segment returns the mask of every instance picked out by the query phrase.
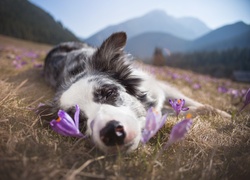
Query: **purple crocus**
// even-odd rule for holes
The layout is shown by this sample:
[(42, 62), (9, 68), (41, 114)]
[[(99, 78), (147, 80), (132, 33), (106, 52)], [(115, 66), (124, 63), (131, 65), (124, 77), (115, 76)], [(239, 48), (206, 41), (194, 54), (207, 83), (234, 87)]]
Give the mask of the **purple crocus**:
[(173, 100), (169, 99), (169, 102), (174, 110), (175, 110), (177, 117), (179, 115), (180, 111), (185, 111), (189, 110), (189, 108), (185, 108), (183, 107), (185, 104), (185, 100), (184, 99), (180, 99), (176, 100), (178, 99)]
[(194, 88), (196, 90), (201, 89), (201, 85), (197, 83), (193, 84), (192, 88), (193, 86), (193, 90)]
[(250, 104), (250, 88), (249, 88), (244, 97), (245, 97), (244, 103), (243, 107), (238, 111), (240, 112), (248, 105)]
[(175, 142), (176, 142), (184, 138), (185, 134), (187, 133), (191, 126), (192, 125), (191, 114), (188, 114), (186, 118), (186, 119), (183, 120), (175, 125), (174, 126), (171, 131), (170, 136), (168, 141), (164, 147), (163, 149), (165, 149), (169, 146)]
[(161, 127), (165, 124), (167, 115), (166, 113), (163, 117), (161, 113), (162, 112), (157, 112), (152, 106), (147, 112), (145, 128), (142, 133), (141, 143), (146, 144), (149, 140), (151, 138), (156, 134)]
[(55, 120), (55, 119), (50, 122), (50, 124), (53, 130), (58, 133), (65, 136), (70, 136), (77, 137), (81, 138), (85, 136), (79, 131), (79, 117), (80, 109), (78, 105), (76, 105), (76, 111), (74, 117), (74, 121), (70, 116), (70, 115), (65, 112), (66, 111), (60, 110), (58, 112), (58, 119)]
[(227, 93), (228, 91), (228, 89), (227, 88), (223, 86), (219, 86), (218, 88), (218, 92), (223, 93)]

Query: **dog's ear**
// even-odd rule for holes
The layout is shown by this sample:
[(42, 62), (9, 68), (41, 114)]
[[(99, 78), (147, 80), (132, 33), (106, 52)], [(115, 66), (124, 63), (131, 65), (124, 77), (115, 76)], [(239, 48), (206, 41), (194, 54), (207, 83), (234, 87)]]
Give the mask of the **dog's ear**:
[(118, 32), (113, 34), (105, 40), (102, 44), (99, 49), (99, 54), (105, 57), (105, 59), (111, 59), (113, 58), (122, 52), (126, 44), (127, 38), (126, 33), (124, 32)]
[(127, 70), (129, 70), (128, 68), (128, 64), (126, 64), (127, 60), (126, 56), (123, 50), (125, 46), (127, 38), (126, 33), (124, 32), (119, 32), (113, 34), (105, 40), (92, 57), (93, 58), (89, 61), (90, 67), (94, 70), (101, 72), (103, 72), (113, 74), (121, 73)]

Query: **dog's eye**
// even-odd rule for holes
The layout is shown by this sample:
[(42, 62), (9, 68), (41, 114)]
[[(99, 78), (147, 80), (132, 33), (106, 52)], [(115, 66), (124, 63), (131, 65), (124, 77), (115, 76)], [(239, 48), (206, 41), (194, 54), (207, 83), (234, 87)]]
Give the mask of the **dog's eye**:
[(108, 90), (106, 94), (106, 98), (110, 97), (112, 94), (113, 96), (114, 90)]

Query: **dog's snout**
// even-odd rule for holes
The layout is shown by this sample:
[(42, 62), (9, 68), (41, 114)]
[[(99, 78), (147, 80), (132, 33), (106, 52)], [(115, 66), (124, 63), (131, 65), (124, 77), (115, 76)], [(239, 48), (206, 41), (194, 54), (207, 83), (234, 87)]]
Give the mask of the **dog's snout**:
[(109, 121), (103, 129), (101, 129), (100, 133), (100, 137), (103, 142), (106, 146), (111, 146), (120, 145), (124, 144), (124, 140), (126, 136), (126, 134), (124, 130), (124, 128), (118, 121), (112, 120), (113, 121)]

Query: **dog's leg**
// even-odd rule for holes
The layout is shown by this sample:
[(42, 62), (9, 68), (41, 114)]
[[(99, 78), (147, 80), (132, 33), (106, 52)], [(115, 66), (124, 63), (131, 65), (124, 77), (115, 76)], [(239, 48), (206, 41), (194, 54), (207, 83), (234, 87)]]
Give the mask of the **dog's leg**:
[[(154, 99), (156, 103), (155, 105), (155, 109), (159, 111), (168, 112), (173, 112), (171, 107), (170, 109), (169, 99), (184, 99), (185, 101), (185, 107), (189, 107), (189, 111), (186, 111), (192, 113), (193, 115), (198, 114), (207, 114), (210, 112), (214, 112), (219, 114), (224, 117), (229, 118), (232, 116), (221, 110), (214, 108), (210, 105), (205, 105), (192, 99), (188, 97), (182, 93), (180, 91), (169, 84), (165, 82), (157, 80), (156, 78), (145, 73), (140, 71), (136, 71), (135, 75), (137, 75), (141, 76), (144, 80), (141, 85), (142, 85), (142, 91), (146, 90), (147, 93), (150, 98)], [(165, 105), (165, 104), (169, 106), (165, 106)]]
[(200, 107), (204, 106), (204, 105), (190, 98), (189, 98), (183, 94), (178, 90), (170, 85), (162, 81), (160, 81), (154, 78), (154, 77), (144, 73), (145, 72), (136, 71), (137, 74), (135, 75), (140, 75), (144, 80), (142, 83), (142, 91), (146, 91), (149, 97), (155, 100), (155, 109), (159, 111), (164, 107), (165, 102), (168, 102), (170, 98), (171, 99), (185, 99), (186, 103), (186, 107), (187, 105), (190, 109), (194, 109), (194, 110)]
[(185, 107), (188, 107), (190, 112), (193, 114), (207, 114), (211, 112), (213, 112), (217, 113), (222, 116), (226, 118), (230, 118), (232, 116), (226, 112), (215, 108), (210, 105), (200, 103), (188, 97), (179, 91), (179, 90), (164, 82), (159, 81), (159, 85), (161, 88), (165, 93), (165, 99), (168, 105), (169, 98), (170, 99), (184, 99), (185, 101)]

